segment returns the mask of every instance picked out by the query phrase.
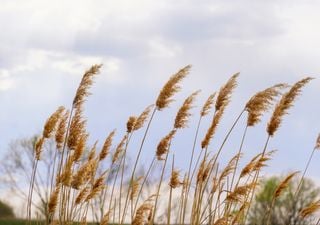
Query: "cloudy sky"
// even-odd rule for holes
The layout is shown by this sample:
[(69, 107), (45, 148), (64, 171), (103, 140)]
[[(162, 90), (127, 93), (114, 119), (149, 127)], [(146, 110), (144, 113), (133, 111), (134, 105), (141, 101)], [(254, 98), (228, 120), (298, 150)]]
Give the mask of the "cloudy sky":
[[(257, 91), (279, 82), (292, 83), (308, 75), (316, 78), (320, 78), (320, 13), (320, 2), (316, 0), (299, 1), (295, 0), (270, 1), (168, 0), (155, 1), (139, 0), (71, 0), (65, 1), (23, 0), (1, 0), (0, 9), (0, 26), (2, 30), (0, 37), (0, 150), (2, 156), (11, 140), (32, 136), (40, 132), (47, 117), (60, 105), (70, 106), (75, 91), (84, 71), (95, 63), (104, 63), (103, 69), (92, 90), (93, 95), (88, 99), (85, 112), (88, 122), (91, 143), (98, 139), (102, 142), (107, 133), (117, 127), (118, 133), (116, 139), (120, 139), (128, 117), (133, 114), (138, 114), (148, 105), (153, 103), (161, 87), (171, 74), (187, 64), (193, 64), (191, 75), (183, 82), (183, 91), (176, 96), (177, 101), (167, 110), (157, 117), (147, 146), (149, 153), (145, 156), (146, 160), (153, 155), (157, 142), (171, 128), (176, 108), (181, 104), (181, 100), (197, 88), (202, 90), (189, 128), (179, 134), (173, 148), (177, 155), (178, 166), (184, 167), (190, 145), (198, 110), (205, 98), (220, 87), (234, 72), (240, 72), (239, 85), (234, 94), (232, 103), (225, 116), (218, 131), (212, 150), (216, 148), (248, 98)], [(320, 128), (319, 118), (320, 108), (319, 100), (320, 88), (320, 79), (315, 80), (308, 85), (290, 113), (285, 119), (276, 137), (271, 140), (270, 149), (279, 149), (267, 172), (271, 174), (303, 169), (311, 151)], [(266, 136), (265, 127), (269, 114), (256, 129), (249, 130), (247, 142), (244, 147), (249, 158), (262, 149)], [(232, 142), (226, 145), (226, 157), (234, 154), (246, 118), (243, 118), (232, 137)], [(317, 178), (320, 165), (315, 161), (320, 160), (320, 152), (315, 157), (309, 172), (310, 176)], [(209, 118), (203, 125), (204, 131), (209, 125)], [(137, 134), (138, 141), (142, 135)]]

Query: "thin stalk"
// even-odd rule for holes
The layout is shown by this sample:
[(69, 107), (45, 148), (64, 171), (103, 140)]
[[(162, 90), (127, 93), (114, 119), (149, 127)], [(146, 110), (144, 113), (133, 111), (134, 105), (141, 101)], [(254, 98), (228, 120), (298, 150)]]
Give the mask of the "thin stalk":
[[(195, 150), (198, 137), (200, 126), (202, 118), (202, 116), (201, 115), (198, 121), (196, 132), (194, 137), (190, 160), (189, 165), (187, 177), (187, 184), (189, 184), (190, 180), (191, 166), (192, 168), (194, 153)], [(189, 194), (190, 188), (187, 187), (185, 198), (185, 202), (183, 210), (185, 212), (188, 202), (188, 197), (187, 197)], [(183, 215), (182, 225), (183, 223), (184, 225), (184, 220), (185, 214), (184, 212)]]
[[(154, 110), (153, 110), (146, 128), (143, 138), (140, 145), (136, 159), (134, 165), (131, 176), (130, 180), (133, 180), (137, 167), (139, 159), (140, 159), (141, 153), (146, 139), (148, 132), (150, 128), (151, 123), (157, 110), (156, 106), (155, 108), (154, 106)], [(124, 222), (125, 214), (129, 198), (129, 195), (131, 191), (130, 188), (127, 192), (125, 203), (124, 209), (125, 208), (124, 212), (122, 216), (121, 223), (123, 223)]]
[[(119, 224), (122, 224), (123, 223), (121, 219), (121, 209), (122, 195), (123, 181), (125, 166), (127, 151), (128, 146), (130, 141), (133, 134), (133, 132), (131, 132), (127, 140), (126, 141), (126, 145), (124, 151), (122, 166), (121, 171), (120, 187), (119, 200)], [(129, 191), (130, 190), (126, 191), (129, 192)]]
[[(139, 190), (138, 194), (136, 198), (135, 204), (133, 212), (133, 215), (135, 214), (138, 204), (138, 202), (142, 192), (144, 186), (150, 173), (156, 159), (154, 156), (153, 159), (144, 178)], [(133, 218), (132, 216), (132, 221), (133, 219)]]
[(316, 150), (316, 148), (314, 148), (309, 158), (305, 168), (302, 176), (300, 180), (296, 191), (295, 190), (294, 199), (296, 199), (297, 195), (300, 193), (302, 185), (303, 185), (304, 179), (307, 171), (311, 163), (311, 161)]
[(269, 208), (267, 216), (267, 220), (265, 221), (267, 221), (266, 225), (269, 225), (270, 224), (271, 214), (272, 216), (273, 207), (275, 203), (275, 198), (276, 200), (275, 196), (273, 196), (272, 201)]
[[(170, 186), (169, 198), (168, 205), (168, 214), (167, 221), (167, 225), (170, 225), (171, 213), (171, 208), (172, 196), (172, 192), (173, 188)], [(171, 174), (173, 173), (174, 169), (174, 156), (173, 154), (172, 165)]]
[[(158, 187), (155, 201), (154, 206), (154, 210), (151, 221), (150, 220), (150, 225), (153, 225), (154, 223), (157, 207), (160, 191), (163, 180), (164, 175), (166, 166), (167, 164), (169, 154), (169, 150), (168, 151), (166, 154), (166, 156), (162, 170), (160, 179)], [(168, 149), (170, 149), (171, 144), (171, 140), (168, 148)]]
[[(258, 182), (257, 181), (259, 176), (260, 170), (257, 170), (255, 174), (253, 179), (254, 185), (252, 189), (251, 199), (250, 197), (250, 199), (248, 208), (246, 214), (244, 218), (244, 224), (246, 220), (249, 213), (249, 211), (251, 207), (252, 202), (254, 197), (254, 193)], [(269, 141), (271, 137), (269, 134), (265, 143), (263, 151), (260, 157), (260, 158), (264, 157)], [(250, 196), (250, 192), (247, 196), (249, 197)], [(248, 198), (245, 199), (248, 200)]]

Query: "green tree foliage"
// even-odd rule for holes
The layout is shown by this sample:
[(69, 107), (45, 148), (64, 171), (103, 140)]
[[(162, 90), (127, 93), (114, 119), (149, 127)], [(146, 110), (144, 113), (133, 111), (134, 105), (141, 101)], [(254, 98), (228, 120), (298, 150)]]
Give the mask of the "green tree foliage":
[(275, 191), (281, 180), (281, 177), (272, 177), (267, 179), (262, 180), (260, 189), (258, 191), (255, 197), (255, 200), (253, 204), (250, 209), (248, 221), (250, 225), (262, 225), (266, 224), (267, 216), (269, 212), (271, 213), (270, 222), (271, 225), (281, 225), (285, 224), (290, 225), (309, 225), (314, 223), (314, 218), (308, 218), (304, 219), (300, 217), (299, 212), (305, 207), (312, 202), (315, 201), (318, 196), (320, 191), (310, 179), (305, 179), (301, 187), (302, 188), (296, 198), (295, 195), (299, 181), (298, 177), (294, 179), (290, 182), (289, 186), (280, 197), (276, 199), (275, 204), (271, 210), (270, 207), (273, 195)]
[(12, 208), (6, 204), (4, 202), (0, 201), (0, 218), (13, 218), (14, 216), (14, 214)]

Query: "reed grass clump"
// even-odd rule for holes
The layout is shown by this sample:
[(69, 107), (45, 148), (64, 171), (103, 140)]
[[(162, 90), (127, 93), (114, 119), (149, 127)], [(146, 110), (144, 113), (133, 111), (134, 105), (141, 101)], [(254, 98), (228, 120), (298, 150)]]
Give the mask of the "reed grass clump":
[[(50, 196), (46, 206), (49, 215), (45, 223), (65, 225), (75, 222), (85, 224), (91, 219), (101, 225), (130, 223), (136, 225), (162, 223), (188, 224), (197, 225), (203, 224), (218, 225), (246, 224), (247, 215), (253, 200), (254, 193), (259, 185), (260, 173), (274, 156), (275, 151), (268, 151), (268, 143), (278, 130), (285, 115), (305, 86), (312, 79), (308, 77), (290, 86), (286, 84), (277, 84), (256, 93), (248, 100), (226, 135), (222, 140), (214, 139), (218, 144), (218, 149), (211, 149), (210, 145), (222, 121), (226, 109), (231, 102), (232, 94), (238, 83), (239, 73), (234, 74), (219, 90), (210, 95), (200, 109), (195, 107), (196, 97), (200, 96), (200, 91), (196, 91), (187, 96), (177, 111), (172, 127), (160, 141), (154, 151), (144, 151), (145, 142), (150, 134), (156, 135), (157, 130), (152, 128), (153, 121), (157, 119), (157, 114), (163, 112), (174, 100), (174, 96), (182, 87), (181, 83), (191, 71), (191, 65), (184, 67), (174, 74), (162, 88), (153, 105), (148, 105), (139, 116), (131, 115), (127, 121), (124, 134), (118, 134), (122, 137), (116, 146), (113, 141), (119, 137), (113, 127), (100, 148), (97, 141), (92, 146), (88, 145), (89, 134), (86, 128), (86, 120), (84, 116), (85, 104), (95, 79), (103, 65), (94, 65), (85, 72), (77, 90), (70, 109), (60, 106), (45, 123), (42, 134), (34, 145), (34, 160), (28, 196), (27, 210), (29, 225), (32, 218), (34, 185), (40, 172), (38, 167), (45, 144), (50, 138), (56, 142), (56, 155), (51, 159), (55, 166), (50, 173), (51, 185), (44, 188)], [(275, 105), (266, 129), (267, 140), (263, 149), (256, 149), (255, 156), (242, 167), (238, 166), (243, 154), (248, 154), (242, 151), (245, 142), (250, 140), (247, 136), (247, 130), (261, 122), (261, 118)], [(231, 140), (230, 135), (236, 126), (241, 126), (239, 120), (247, 114), (241, 141), (232, 158), (225, 163), (220, 159), (225, 149), (225, 143)], [(198, 122), (194, 130), (194, 136), (190, 137), (190, 148), (183, 151), (184, 155), (179, 156), (180, 152), (175, 152), (173, 143), (188, 125), (197, 109)], [(291, 179), (297, 173), (292, 173), (281, 183), (274, 193), (273, 202), (282, 195)], [(299, 212), (303, 218), (313, 215), (319, 208), (319, 202), (314, 202)], [(176, 168), (174, 157), (181, 157), (191, 156), (186, 171)], [(142, 163), (140, 159), (141, 154), (148, 154), (150, 159), (147, 169), (143, 174), (138, 174), (137, 170)], [(135, 132), (143, 132), (138, 149), (133, 149), (131, 143)], [(315, 150), (320, 148), (320, 138), (318, 137), (316, 144), (301, 180), (302, 182)], [(203, 123), (203, 118), (212, 114), (211, 124)], [(133, 162), (128, 161), (129, 154), (136, 155)], [(205, 134), (201, 142), (199, 136), (200, 132)], [(268, 219), (272, 214), (272, 203), (268, 215)], [(154, 180), (151, 174), (155, 173), (159, 176)], [(299, 187), (295, 193), (299, 194)]]

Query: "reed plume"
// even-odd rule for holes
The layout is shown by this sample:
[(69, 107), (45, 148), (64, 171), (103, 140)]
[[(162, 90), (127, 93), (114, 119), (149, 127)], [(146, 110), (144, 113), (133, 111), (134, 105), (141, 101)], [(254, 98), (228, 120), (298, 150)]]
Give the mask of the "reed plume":
[(124, 150), (126, 139), (127, 141), (127, 135), (125, 135), (122, 139), (120, 143), (118, 145), (112, 157), (112, 161), (113, 165), (116, 161), (118, 161), (122, 154)]
[(133, 200), (137, 195), (139, 190), (140, 182), (143, 178), (143, 176), (141, 176), (131, 181), (130, 186), (131, 193), (130, 194), (130, 200)]
[(156, 154), (156, 156), (158, 160), (164, 160), (163, 155), (167, 154), (169, 150), (169, 147), (170, 143), (176, 132), (176, 130), (171, 130), (169, 134), (164, 137), (159, 143), (157, 147)]
[(131, 133), (133, 130), (137, 120), (137, 117), (133, 116), (130, 116), (128, 120), (126, 125), (127, 129), (127, 133)]
[(289, 109), (293, 104), (296, 98), (301, 92), (302, 88), (310, 81), (313, 79), (309, 77), (308, 77), (299, 81), (292, 86), (289, 91), (284, 94), (279, 102), (276, 106), (267, 127), (267, 131), (270, 136), (273, 136), (281, 124), (282, 118), (287, 113)]
[(316, 143), (314, 149), (320, 149), (320, 134), (319, 134), (316, 140)]
[(177, 129), (181, 129), (186, 127), (187, 125), (188, 120), (191, 115), (190, 110), (193, 106), (194, 105), (192, 105), (196, 97), (200, 91), (197, 91), (193, 93), (188, 97), (186, 98), (183, 104), (178, 111), (175, 119), (174, 128)]
[(240, 73), (236, 73), (229, 79), (225, 85), (220, 88), (219, 93), (217, 97), (215, 107), (216, 111), (218, 111), (222, 108), (226, 106), (230, 102), (230, 98), (232, 93), (234, 89), (237, 85), (237, 77), (238, 77)]
[(216, 113), (213, 118), (210, 126), (204, 138), (201, 143), (201, 148), (204, 149), (208, 147), (210, 143), (210, 142), (213, 137), (221, 119), (224, 112), (224, 107), (222, 108), (220, 108), (220, 110), (216, 112)]
[(149, 117), (150, 114), (152, 109), (154, 106), (155, 105), (151, 105), (149, 106), (138, 116), (134, 125), (133, 131), (134, 129), (134, 131), (138, 130), (143, 127), (145, 123)]
[(294, 172), (290, 174), (282, 181), (280, 183), (277, 187), (274, 193), (274, 197), (277, 198), (279, 197), (284, 190), (285, 189), (288, 187), (289, 183), (294, 176), (300, 172)]
[(89, 194), (87, 196), (85, 200), (85, 201), (89, 201), (89, 200), (94, 198), (99, 192), (103, 189), (105, 185), (104, 186), (105, 179), (105, 177), (106, 179), (105, 174), (102, 174), (100, 177), (95, 180), (93, 184)]
[(180, 173), (178, 170), (173, 170), (171, 174), (169, 185), (170, 187), (174, 189), (178, 187), (184, 183), (182, 182), (181, 182), (179, 177)]
[(203, 117), (207, 115), (213, 106), (214, 102), (214, 99), (216, 95), (216, 92), (214, 92), (214, 93), (210, 95), (203, 106), (201, 111), (200, 113), (201, 117)]
[(248, 113), (247, 124), (249, 126), (253, 126), (259, 122), (260, 122), (262, 116), (264, 112), (268, 111), (277, 97), (282, 93), (279, 91), (289, 86), (286, 84), (278, 84), (257, 93), (253, 96), (250, 99), (247, 103), (245, 107), (245, 109)]
[(79, 86), (76, 92), (76, 94), (73, 101), (73, 107), (79, 109), (85, 100), (86, 97), (90, 95), (89, 88), (92, 86), (94, 77), (100, 72), (100, 68), (102, 67), (102, 64), (95, 64), (97, 65), (93, 65), (89, 70), (87, 70), (83, 76)]
[(56, 130), (59, 120), (60, 120), (65, 109), (63, 106), (61, 106), (49, 117), (44, 126), (43, 133), (44, 134), (42, 134), (44, 138), (49, 138), (54, 134), (52, 133)]
[(108, 225), (109, 223), (111, 211), (107, 211), (109, 212), (105, 213), (100, 223), (100, 225)]
[(77, 146), (81, 136), (82, 136), (82, 134), (86, 133), (85, 131), (86, 119), (85, 121), (82, 117), (82, 111), (81, 109), (77, 109), (74, 116), (73, 117), (70, 124), (69, 133), (67, 141), (67, 145), (70, 150), (75, 150), (76, 146)]
[(309, 205), (305, 207), (300, 211), (300, 215), (302, 218), (306, 218), (306, 217), (310, 216), (316, 212), (319, 211), (320, 207), (320, 200), (313, 202), (309, 204)]
[(113, 130), (107, 137), (105, 140), (104, 144), (101, 151), (100, 150), (99, 159), (101, 161), (106, 158), (109, 153), (112, 143), (114, 135), (115, 135), (115, 130)]
[(60, 190), (60, 185), (57, 185), (55, 189), (51, 194), (48, 204), (48, 211), (52, 216), (55, 212), (57, 207), (58, 201)]
[(181, 80), (187, 76), (191, 68), (191, 65), (187, 65), (187, 66), (179, 70), (176, 74), (172, 75), (168, 81), (163, 87), (160, 92), (156, 101), (156, 105), (157, 109), (161, 111), (163, 109), (169, 106), (169, 104), (173, 101), (172, 98), (173, 95), (180, 90), (179, 82), (181, 82)]
[(75, 200), (75, 204), (77, 205), (83, 202), (86, 197), (88, 194), (90, 190), (89, 187), (86, 187), (82, 189), (77, 196)]
[(132, 222), (132, 225), (144, 225), (146, 221), (147, 217), (149, 217), (149, 214), (153, 207), (153, 205), (148, 202), (144, 202), (137, 210), (137, 211), (134, 218)]
[(40, 160), (42, 150), (44, 142), (45, 139), (42, 137), (40, 138), (39, 138), (35, 144), (35, 156), (36, 160)]
[(55, 136), (56, 145), (57, 149), (61, 150), (63, 146), (64, 140), (65, 142), (65, 138), (67, 127), (67, 121), (69, 117), (70, 112), (68, 111), (66, 111), (63, 115), (57, 129)]

